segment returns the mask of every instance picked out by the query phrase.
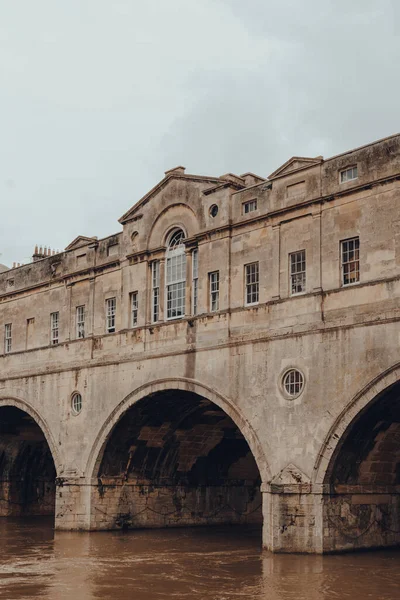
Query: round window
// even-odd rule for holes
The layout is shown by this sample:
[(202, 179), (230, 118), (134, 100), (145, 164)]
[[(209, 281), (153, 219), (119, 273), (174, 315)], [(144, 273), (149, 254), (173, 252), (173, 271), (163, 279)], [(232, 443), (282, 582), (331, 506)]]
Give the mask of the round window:
[(299, 370), (295, 369), (291, 369), (286, 371), (282, 379), (283, 388), (288, 397), (295, 398), (299, 396), (302, 392), (304, 388), (304, 376)]
[(71, 400), (72, 411), (74, 415), (78, 415), (81, 412), (82, 408), (82, 398), (81, 394), (77, 393), (74, 393)]
[(217, 216), (219, 210), (217, 204), (216, 206), (215, 204), (210, 207), (210, 216), (214, 218)]

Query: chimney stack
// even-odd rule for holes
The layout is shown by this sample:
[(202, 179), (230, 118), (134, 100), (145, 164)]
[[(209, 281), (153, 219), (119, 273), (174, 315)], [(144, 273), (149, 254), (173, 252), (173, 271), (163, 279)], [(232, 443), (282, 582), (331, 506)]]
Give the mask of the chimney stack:
[(32, 261), (35, 262), (42, 259), (52, 256), (53, 256), (59, 252), (53, 249), (51, 249), (50, 245), (49, 247), (40, 245), (39, 247), (36, 243), (34, 250), (34, 252), (32, 256)]

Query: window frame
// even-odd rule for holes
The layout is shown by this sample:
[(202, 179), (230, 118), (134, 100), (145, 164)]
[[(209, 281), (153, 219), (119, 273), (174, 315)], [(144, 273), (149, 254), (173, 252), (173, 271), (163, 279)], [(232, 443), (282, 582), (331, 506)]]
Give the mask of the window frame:
[[(289, 296), (295, 296), (307, 293), (306, 292), (306, 287), (307, 279), (306, 272), (307, 268), (306, 257), (306, 250), (302, 249), (294, 252), (289, 253)], [(303, 275), (303, 280), (300, 285), (304, 288), (300, 291), (292, 291), (296, 284), (294, 282), (298, 275)], [(298, 264), (304, 265), (304, 269), (297, 271), (293, 271), (293, 266)], [(300, 261), (293, 263), (292, 258), (302, 254), (303, 256)]]
[(114, 296), (109, 298), (106, 298), (105, 303), (106, 330), (106, 334), (116, 333), (116, 297)]
[(198, 248), (194, 248), (192, 252), (192, 313), (195, 317), (198, 313)]
[(85, 305), (78, 305), (80, 306), (76, 306), (76, 339), (84, 339), (85, 337), (85, 332), (86, 316)]
[(71, 396), (71, 411), (74, 416), (75, 416), (79, 415), (82, 411), (83, 407), (83, 401), (82, 396), (80, 392), (74, 392)]
[[(248, 263), (244, 265), (244, 282), (245, 286), (244, 293), (245, 306), (255, 306), (259, 304), (259, 298), (260, 276), (259, 261), (253, 261), (255, 262)], [(256, 267), (257, 280), (253, 282), (248, 282), (248, 271), (252, 266)], [(251, 291), (250, 294), (256, 293), (257, 299), (258, 300), (254, 301), (248, 302), (249, 292), (249, 286), (256, 286), (255, 292)]]
[(136, 327), (138, 324), (138, 314), (139, 308), (138, 295), (138, 291), (134, 291), (130, 293), (130, 305), (131, 323), (131, 327)]
[(55, 312), (50, 313), (50, 343), (53, 347), (53, 345), (58, 345), (59, 343), (59, 325), (60, 321), (59, 316), (59, 311), (55, 311)]
[(209, 301), (209, 312), (218, 312), (219, 310), (220, 283), (220, 279), (219, 270), (208, 272)]
[[(347, 287), (359, 284), (360, 282), (360, 240), (359, 236), (354, 236), (354, 237), (345, 239), (340, 241), (339, 247), (340, 255), (340, 267), (341, 287)], [(357, 274), (357, 279), (354, 281), (345, 282), (345, 265), (349, 265), (353, 263), (359, 266), (357, 267), (354, 272)], [(357, 253), (357, 259), (353, 260), (347, 260), (345, 263), (343, 259), (345, 251), (346, 253), (352, 252)], [(349, 249), (345, 250), (344, 247), (345, 244), (349, 244), (351, 242), (357, 242), (357, 247), (353, 247), (353, 249)], [(347, 274), (352, 273), (353, 271), (349, 271)]]
[[(258, 207), (257, 198), (253, 198), (253, 199), (246, 201), (242, 203), (242, 214), (245, 215), (256, 211)], [(254, 205), (254, 208), (250, 207)]]
[(281, 377), (281, 389), (283, 394), (287, 400), (294, 400), (300, 396), (304, 391), (306, 383), (306, 379), (304, 373), (299, 369), (295, 367), (290, 367), (284, 371)]
[[(186, 272), (186, 250), (184, 242), (186, 235), (182, 228), (175, 228), (170, 234), (166, 253), (165, 270), (165, 319), (169, 321), (184, 318), (186, 314), (186, 287), (187, 283)], [(173, 315), (174, 311), (178, 314)]]
[(151, 322), (155, 323), (159, 321), (160, 311), (160, 263), (159, 259), (151, 262)]
[(8, 354), (12, 352), (12, 323), (6, 323), (4, 327), (4, 354)]
[[(359, 165), (355, 164), (340, 170), (339, 173), (339, 183), (342, 184), (354, 181), (358, 179), (358, 166)], [(343, 176), (351, 171), (353, 172), (355, 169), (356, 173), (355, 177), (348, 178), (344, 179)]]

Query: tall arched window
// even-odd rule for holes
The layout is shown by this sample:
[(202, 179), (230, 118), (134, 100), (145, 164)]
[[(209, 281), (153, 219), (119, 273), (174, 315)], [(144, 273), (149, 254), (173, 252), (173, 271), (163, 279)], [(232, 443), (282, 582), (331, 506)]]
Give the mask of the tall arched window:
[(180, 229), (176, 229), (169, 235), (166, 262), (166, 288), (167, 310), (167, 319), (172, 319), (181, 317), (185, 315), (185, 301), (186, 279), (186, 258), (184, 241), (185, 237), (184, 231)]

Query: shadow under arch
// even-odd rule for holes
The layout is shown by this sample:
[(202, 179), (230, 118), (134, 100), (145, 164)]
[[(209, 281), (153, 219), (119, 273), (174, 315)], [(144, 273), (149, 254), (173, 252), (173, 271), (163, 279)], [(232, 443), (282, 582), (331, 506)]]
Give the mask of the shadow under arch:
[(46, 422), (28, 402), (12, 395), (3, 392), (0, 396), (0, 516), (21, 518), (50, 516), (54, 517), (55, 513), (57, 475), (60, 471), (60, 462), (53, 438)]
[(351, 427), (363, 411), (367, 410), (369, 406), (373, 404), (377, 397), (383, 393), (396, 383), (400, 381), (400, 363), (397, 363), (369, 382), (363, 389), (358, 392), (344, 408), (331, 427), (323, 443), (320, 451), (315, 462), (312, 479), (312, 483), (317, 484), (324, 484), (329, 475), (335, 458), (346, 433)]
[(114, 408), (97, 435), (89, 456), (85, 472), (89, 481), (96, 479), (106, 445), (115, 426), (126, 412), (139, 401), (154, 393), (167, 391), (173, 389), (191, 392), (212, 402), (226, 413), (236, 425), (246, 441), (251, 451), (258, 468), (262, 484), (267, 483), (271, 478), (269, 466), (266, 459), (264, 450), (255, 431), (241, 413), (235, 404), (209, 387), (194, 380), (183, 378), (169, 378), (154, 381), (141, 386), (129, 394)]
[(0, 408), (5, 407), (14, 407), (28, 414), (40, 428), (49, 447), (53, 460), (57, 475), (61, 472), (62, 466), (58, 450), (49, 427), (46, 422), (34, 408), (26, 401), (13, 395), (5, 395), (3, 392), (0, 396)]

